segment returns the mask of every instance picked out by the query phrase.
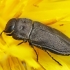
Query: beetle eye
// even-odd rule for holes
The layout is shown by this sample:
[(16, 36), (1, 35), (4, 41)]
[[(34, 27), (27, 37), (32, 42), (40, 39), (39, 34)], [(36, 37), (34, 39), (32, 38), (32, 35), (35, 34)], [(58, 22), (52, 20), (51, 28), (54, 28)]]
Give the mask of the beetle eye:
[(4, 30), (5, 33), (11, 33), (14, 29), (16, 23), (16, 19), (14, 18), (13, 18), (8, 21)]
[(9, 33), (11, 33), (13, 31), (14, 27), (15, 26), (9, 26), (5, 28), (4, 32)]
[(8, 30), (9, 32), (13, 32), (12, 31), (14, 27), (15, 26), (10, 26)]

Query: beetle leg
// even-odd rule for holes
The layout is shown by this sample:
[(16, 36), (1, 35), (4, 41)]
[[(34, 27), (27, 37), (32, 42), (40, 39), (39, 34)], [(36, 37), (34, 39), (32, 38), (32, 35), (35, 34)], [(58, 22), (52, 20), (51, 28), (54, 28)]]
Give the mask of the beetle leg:
[(23, 41), (21, 42), (17, 45), (22, 45), (20, 44), (25, 43)]
[(38, 61), (38, 55), (32, 44), (29, 42), (29, 44), (33, 49), (35, 52), (37, 57), (37, 61), (40, 66), (45, 70), (46, 70)]
[(21, 45), (22, 43), (26, 43), (27, 41), (28, 40), (24, 40), (17, 45)]
[(51, 56), (47, 51), (46, 51), (49, 56), (56, 62), (60, 65), (62, 66), (62, 64)]
[(33, 50), (35, 51), (37, 58), (37, 62), (38, 60), (38, 55), (36, 51), (31, 43), (28, 44), (33, 48)]
[(37, 57), (37, 62), (38, 60), (38, 55), (35, 49), (33, 48), (35, 47), (32, 47), (35, 52)]

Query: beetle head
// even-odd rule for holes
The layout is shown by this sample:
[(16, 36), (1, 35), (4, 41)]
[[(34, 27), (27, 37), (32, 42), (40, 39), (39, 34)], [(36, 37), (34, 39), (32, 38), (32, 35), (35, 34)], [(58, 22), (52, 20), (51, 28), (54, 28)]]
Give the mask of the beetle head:
[[(28, 40), (32, 29), (32, 23), (33, 21), (29, 19), (25, 18), (21, 18), (15, 19), (17, 18), (14, 18), (10, 19), (6, 25), (5, 29), (2, 31), (6, 33), (6, 35), (11, 36), (15, 39), (20, 40)], [(2, 34), (2, 33), (1, 32), (1, 34)]]
[(16, 20), (17, 19), (13, 18), (11, 19), (7, 22), (7, 23), (5, 28), (3, 32), (7, 33), (6, 34), (6, 35), (11, 36), (14, 30), (16, 22)]

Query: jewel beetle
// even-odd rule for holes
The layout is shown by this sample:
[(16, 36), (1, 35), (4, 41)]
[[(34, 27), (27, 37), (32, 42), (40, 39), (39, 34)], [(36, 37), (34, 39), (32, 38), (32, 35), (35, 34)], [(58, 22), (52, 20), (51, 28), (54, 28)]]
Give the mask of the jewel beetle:
[[(32, 21), (31, 19), (25, 18), (19, 18), (15, 19), (17, 18), (13, 18), (9, 20), (6, 25), (5, 29), (2, 31), (6, 33), (6, 35), (11, 36), (15, 39), (18, 40), (22, 40), (24, 41), (20, 43), (20, 44), (24, 42), (27, 42), (28, 41), (32, 48), (33, 47), (34, 48), (34, 46), (35, 46), (45, 51), (47, 50), (53, 53), (61, 55), (67, 55), (65, 56), (70, 55), (70, 39), (68, 37), (58, 30), (49, 26), (47, 26), (37, 21)], [(49, 56), (59, 64), (62, 65), (56, 60), (47, 52)], [(37, 54), (36, 50), (34, 49), (35, 53), (36, 52), (36, 54)]]

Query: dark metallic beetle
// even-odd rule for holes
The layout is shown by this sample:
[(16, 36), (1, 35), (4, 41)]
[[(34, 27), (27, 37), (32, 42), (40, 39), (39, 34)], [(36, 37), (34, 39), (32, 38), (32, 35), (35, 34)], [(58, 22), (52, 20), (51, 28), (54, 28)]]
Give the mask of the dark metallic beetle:
[[(35, 46), (44, 50), (48, 50), (56, 54), (65, 55), (70, 55), (70, 39), (62, 33), (54, 28), (52, 28), (43, 24), (40, 23), (40, 22), (29, 20), (31, 19), (23, 18), (17, 18), (19, 19), (13, 18), (14, 19), (10, 19), (7, 24), (3, 32), (4, 32), (9, 36), (11, 36), (15, 39), (19, 40), (23, 40), (23, 42), (27, 42), (27, 40), (32, 47)], [(61, 65), (57, 60), (56, 60), (47, 52), (51, 58)]]

